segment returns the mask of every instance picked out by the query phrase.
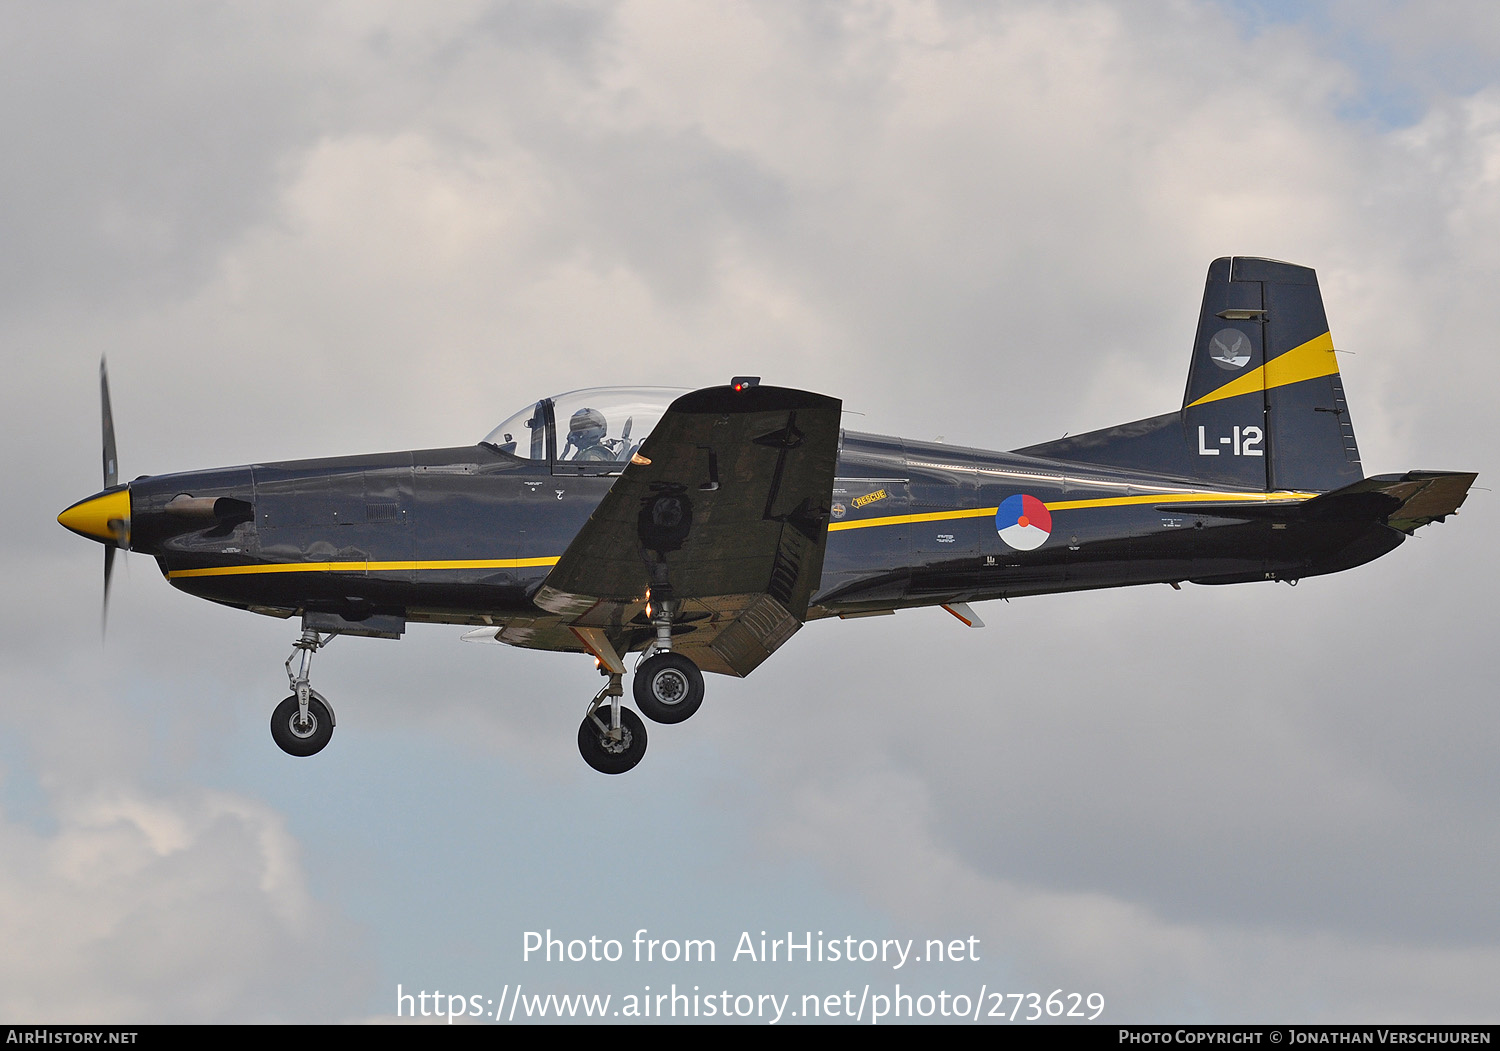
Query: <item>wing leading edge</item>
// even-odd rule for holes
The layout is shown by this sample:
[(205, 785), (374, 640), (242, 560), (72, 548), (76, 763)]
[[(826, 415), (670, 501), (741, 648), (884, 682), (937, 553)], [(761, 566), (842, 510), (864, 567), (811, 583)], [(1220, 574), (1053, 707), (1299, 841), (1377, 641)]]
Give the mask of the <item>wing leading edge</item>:
[(698, 390), (674, 402), (549, 574), (535, 597), (537, 605), (559, 617), (584, 642), (606, 640), (621, 654), (636, 648), (655, 635), (646, 614), (647, 603), (673, 603), (673, 647), (707, 671), (744, 676), (761, 663), (801, 626), (822, 571), (837, 455), (841, 401), (809, 392), (760, 386), (736, 390), (727, 386)]

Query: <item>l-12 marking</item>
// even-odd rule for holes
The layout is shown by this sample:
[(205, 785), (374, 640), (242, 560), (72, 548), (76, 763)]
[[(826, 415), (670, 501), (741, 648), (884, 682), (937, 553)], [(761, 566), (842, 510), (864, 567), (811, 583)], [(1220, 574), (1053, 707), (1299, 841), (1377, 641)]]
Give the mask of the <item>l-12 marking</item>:
[[(1220, 445), (1232, 445), (1232, 454), (1238, 456), (1263, 456), (1263, 430), (1256, 426), (1234, 426), (1232, 436), (1221, 437), (1218, 441)], [(1199, 456), (1220, 455), (1221, 449), (1207, 447), (1205, 427), (1200, 425), (1198, 451)]]

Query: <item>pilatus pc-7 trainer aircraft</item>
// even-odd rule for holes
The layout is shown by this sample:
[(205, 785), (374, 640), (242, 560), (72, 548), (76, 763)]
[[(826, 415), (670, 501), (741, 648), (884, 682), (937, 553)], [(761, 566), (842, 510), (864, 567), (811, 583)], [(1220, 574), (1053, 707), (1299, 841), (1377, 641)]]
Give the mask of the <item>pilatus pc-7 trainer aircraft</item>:
[(747, 676), (811, 619), (887, 614), (906, 607), (941, 605), (973, 625), (972, 601), (1128, 585), (1292, 580), (1356, 567), (1391, 551), (1416, 529), (1458, 511), (1476, 474), (1426, 471), (1364, 477), (1314, 270), (1259, 258), (1221, 258), (1211, 265), (1181, 410), (1005, 453), (844, 431), (838, 399), (744, 379), (700, 390), (592, 389), (535, 401), (469, 447), (242, 466), (118, 482), (108, 386), (103, 381), (104, 489), (60, 514), (63, 526), (105, 544), (105, 587), (116, 547), (151, 554), (174, 587), (229, 606), (302, 622), (286, 667), (293, 692), (274, 709), (271, 734), (285, 752), (306, 757), (325, 747), (335, 726), (332, 707), (308, 682), (312, 656), (336, 634), (397, 638), (411, 622), (466, 624), (468, 638), (591, 655), (607, 683), (590, 702), (578, 733), (579, 751), (595, 770), (620, 774), (638, 764), (648, 744), (643, 721), (621, 704), (627, 656), (637, 652), (632, 693), (641, 713), (660, 724), (687, 720), (704, 699), (703, 672)]

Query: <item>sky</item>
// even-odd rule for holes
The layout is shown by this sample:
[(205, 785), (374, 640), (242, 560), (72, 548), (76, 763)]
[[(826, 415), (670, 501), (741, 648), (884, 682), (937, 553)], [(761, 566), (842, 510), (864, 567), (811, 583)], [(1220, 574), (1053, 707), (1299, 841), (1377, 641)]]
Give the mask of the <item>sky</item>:
[[(339, 3), (12, 3), (0, 7), (0, 327), (6, 581), (0, 676), (0, 1019), (13, 1022), (393, 1022), (405, 994), (442, 992), (444, 1013), (540, 993), (657, 994), (833, 996), (921, 1009), (946, 992), (1023, 1019), (1050, 995), (1102, 998), (1099, 1022), (1492, 1022), (1500, 1020), (1500, 914), (1493, 902), (1500, 834), (1491, 627), (1496, 580), (1493, 291), (1500, 273), (1500, 16), (1484, 3), (953, 3), (371, 2)], [(1172, 410), (1179, 404), (1207, 263), (1224, 254), (1281, 258), (1317, 268), (1367, 473), (1474, 469), (1480, 484), (1461, 513), (1368, 567), (1299, 584), (1131, 589), (980, 605), (977, 632), (936, 609), (808, 626), (747, 680), (710, 679), (705, 707), (686, 725), (652, 728), (650, 754), (630, 775), (603, 778), (579, 761), (575, 728), (599, 680), (586, 658), (460, 643), (461, 628), (414, 625), (401, 642), (341, 638), (316, 657), (313, 680), (340, 717), (333, 743), (313, 760), (283, 756), (266, 732), (297, 627), (181, 595), (139, 554), (118, 564), (102, 643), (99, 549), (55, 525), (57, 511), (99, 489), (97, 362), (108, 354), (122, 475), (473, 442), (536, 397), (603, 384), (710, 386), (742, 373), (843, 398), (849, 428), (1005, 450)], [(796, 941), (964, 946), (956, 962), (784, 962), (735, 952), (762, 935)], [(620, 942), (620, 961), (549, 962), (525, 946), (546, 931), (563, 942)], [(635, 933), (667, 943), (712, 941), (712, 962), (635, 962)]]

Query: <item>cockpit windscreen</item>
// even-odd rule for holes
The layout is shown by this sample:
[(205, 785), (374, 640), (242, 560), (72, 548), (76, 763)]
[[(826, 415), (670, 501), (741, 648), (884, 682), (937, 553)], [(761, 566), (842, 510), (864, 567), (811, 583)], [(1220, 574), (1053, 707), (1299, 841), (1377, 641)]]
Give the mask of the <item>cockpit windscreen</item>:
[(523, 458), (558, 463), (595, 464), (606, 471), (622, 469), (674, 400), (689, 391), (679, 388), (592, 388), (543, 399), (509, 417), (483, 440), (505, 453)]

